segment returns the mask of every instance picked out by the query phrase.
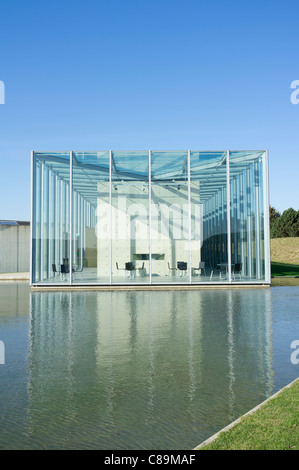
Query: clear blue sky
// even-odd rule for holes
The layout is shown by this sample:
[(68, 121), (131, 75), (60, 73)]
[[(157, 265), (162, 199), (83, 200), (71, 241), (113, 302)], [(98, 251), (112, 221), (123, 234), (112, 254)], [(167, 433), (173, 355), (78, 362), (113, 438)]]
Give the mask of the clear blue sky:
[(0, 219), (30, 219), (30, 151), (80, 150), (199, 149), (269, 149), (270, 163), (270, 203), (280, 211), (292, 207), (299, 210), (299, 106), (291, 103), (291, 82), (299, 79), (299, 0), (215, 0), (2, 0), (0, 7), (0, 80), (5, 83), (5, 104), (0, 106)]

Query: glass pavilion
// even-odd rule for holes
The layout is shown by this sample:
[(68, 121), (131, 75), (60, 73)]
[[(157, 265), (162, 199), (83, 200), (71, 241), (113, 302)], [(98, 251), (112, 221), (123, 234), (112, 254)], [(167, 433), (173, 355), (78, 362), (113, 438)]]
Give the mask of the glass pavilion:
[(270, 284), (270, 255), (268, 177), (268, 151), (116, 151), (72, 152), (32, 152), (32, 204), (31, 285), (138, 285), (201, 284)]

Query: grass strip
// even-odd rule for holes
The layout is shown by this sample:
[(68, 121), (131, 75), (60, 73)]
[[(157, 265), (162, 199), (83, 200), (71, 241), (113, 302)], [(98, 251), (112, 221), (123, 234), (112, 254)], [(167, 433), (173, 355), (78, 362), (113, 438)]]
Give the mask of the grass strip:
[(212, 442), (202, 446), (197, 450), (299, 450), (299, 379), (276, 395), (251, 414), (246, 415), (232, 427), (226, 431), (220, 432), (217, 438)]
[(295, 277), (299, 276), (299, 265), (290, 264), (275, 262), (271, 262), (271, 276), (274, 277), (291, 276)]

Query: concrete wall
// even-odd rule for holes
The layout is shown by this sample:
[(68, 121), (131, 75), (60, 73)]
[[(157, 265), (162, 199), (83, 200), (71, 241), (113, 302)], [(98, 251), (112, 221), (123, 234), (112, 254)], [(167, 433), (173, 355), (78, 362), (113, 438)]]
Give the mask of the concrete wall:
[(95, 228), (93, 228), (85, 227), (85, 266), (90, 268), (91, 267), (97, 267), (97, 241), (95, 232)]
[(30, 224), (22, 224), (20, 225), (0, 225), (0, 273), (19, 272), (29, 272), (30, 268)]
[[(126, 262), (134, 261), (134, 255), (149, 255), (149, 218), (148, 193), (142, 191), (142, 186), (134, 182), (130, 185), (119, 185), (117, 192), (112, 194), (112, 220), (110, 221), (109, 187), (107, 183), (98, 183), (97, 230), (97, 272), (99, 277), (108, 277), (110, 273), (110, 224), (112, 229), (112, 274), (116, 273), (116, 262), (122, 269)], [(180, 188), (163, 186), (152, 186), (151, 229), (151, 254), (161, 255), (162, 260), (152, 259), (152, 276), (168, 276), (168, 262), (171, 267), (176, 267), (178, 261), (187, 262), (189, 269), (188, 186), (181, 184)], [(191, 240), (192, 260), (192, 266), (198, 267), (201, 257), (202, 235), (202, 220), (200, 216), (199, 189), (199, 183), (192, 183), (192, 188), (196, 196), (192, 195), (191, 202), (193, 218), (191, 230), (198, 235)], [(145, 274), (149, 274), (149, 261), (140, 259), (135, 263), (138, 268), (144, 265)], [(194, 212), (198, 208), (197, 218)]]

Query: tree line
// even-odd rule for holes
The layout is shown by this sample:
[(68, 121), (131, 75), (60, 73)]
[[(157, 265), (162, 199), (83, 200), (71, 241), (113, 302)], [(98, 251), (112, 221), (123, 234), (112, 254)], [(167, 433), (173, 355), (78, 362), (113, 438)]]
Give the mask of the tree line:
[(270, 237), (273, 238), (296, 237), (299, 237), (299, 210), (297, 211), (292, 208), (287, 209), (281, 213), (277, 210), (274, 207), (270, 206)]

